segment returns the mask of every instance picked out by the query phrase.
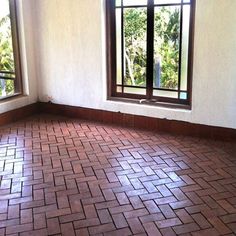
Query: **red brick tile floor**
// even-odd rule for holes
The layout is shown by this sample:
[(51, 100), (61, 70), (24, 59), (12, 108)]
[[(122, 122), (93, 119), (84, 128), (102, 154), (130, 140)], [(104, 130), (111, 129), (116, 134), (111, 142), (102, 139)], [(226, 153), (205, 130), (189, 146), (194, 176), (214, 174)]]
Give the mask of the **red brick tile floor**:
[(190, 235), (197, 236), (236, 235), (236, 156), (235, 143), (227, 143), (172, 135), (164, 133), (150, 132), (92, 122), (45, 115), (38, 115), (0, 128), (0, 235), (83, 235), (156, 235)]

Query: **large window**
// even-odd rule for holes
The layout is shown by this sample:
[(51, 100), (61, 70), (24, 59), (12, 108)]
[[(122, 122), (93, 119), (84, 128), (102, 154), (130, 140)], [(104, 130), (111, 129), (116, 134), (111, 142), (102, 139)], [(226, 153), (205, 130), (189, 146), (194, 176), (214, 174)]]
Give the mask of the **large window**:
[(21, 91), (21, 79), (19, 54), (18, 39), (17, 31), (16, 12), (16, 5), (15, 0), (0, 0), (0, 99), (6, 98), (20, 93)]
[(127, 98), (161, 104), (172, 103), (186, 105), (190, 105), (191, 101), (191, 80), (193, 28), (194, 4), (194, 0), (107, 0), (107, 34), (108, 56), (108, 71), (109, 81), (108, 85), (109, 97)]

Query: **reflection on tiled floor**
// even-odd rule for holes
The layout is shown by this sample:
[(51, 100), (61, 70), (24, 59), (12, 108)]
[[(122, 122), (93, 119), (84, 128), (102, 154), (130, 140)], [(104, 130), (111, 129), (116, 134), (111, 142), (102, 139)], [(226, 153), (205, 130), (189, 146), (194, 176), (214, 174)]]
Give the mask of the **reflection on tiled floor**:
[(228, 143), (208, 141), (199, 139), (143, 131), (107, 125), (86, 121), (74, 120), (44, 115), (38, 115), (28, 119), (0, 128), (0, 235), (117, 235), (121, 236), (128, 235), (192, 235), (197, 236), (236, 235), (236, 158), (235, 143)]

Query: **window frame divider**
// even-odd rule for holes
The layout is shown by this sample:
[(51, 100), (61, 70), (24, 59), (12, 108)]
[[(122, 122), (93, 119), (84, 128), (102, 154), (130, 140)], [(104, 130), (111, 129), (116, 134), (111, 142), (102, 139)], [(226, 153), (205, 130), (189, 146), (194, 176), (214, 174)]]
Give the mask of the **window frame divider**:
[(153, 67), (154, 47), (154, 19), (155, 21), (154, 12), (154, 0), (148, 0), (147, 9), (147, 44), (146, 42), (147, 48), (147, 53), (146, 58), (147, 56), (146, 74), (147, 100), (151, 100), (152, 99), (153, 89)]

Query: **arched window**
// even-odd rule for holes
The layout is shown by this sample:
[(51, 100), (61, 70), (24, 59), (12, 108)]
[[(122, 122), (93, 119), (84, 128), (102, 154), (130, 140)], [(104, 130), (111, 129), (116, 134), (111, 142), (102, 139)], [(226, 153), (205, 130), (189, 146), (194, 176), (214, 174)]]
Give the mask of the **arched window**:
[(16, 4), (15, 0), (1, 0), (0, 3), (0, 99), (6, 98), (12, 96), (19, 94), (22, 90), (21, 85), (21, 75), (20, 62), (19, 49), (18, 38), (17, 21), (17, 17)]
[(108, 98), (120, 98), (127, 100), (139, 101), (155, 104), (179, 104), (184, 107), (189, 107), (191, 104), (191, 84), (192, 70), (193, 36), (194, 10), (195, 0), (107, 0), (107, 38), (108, 60)]

